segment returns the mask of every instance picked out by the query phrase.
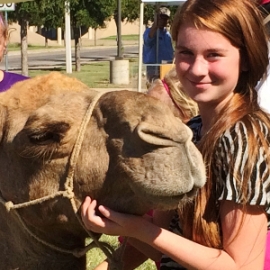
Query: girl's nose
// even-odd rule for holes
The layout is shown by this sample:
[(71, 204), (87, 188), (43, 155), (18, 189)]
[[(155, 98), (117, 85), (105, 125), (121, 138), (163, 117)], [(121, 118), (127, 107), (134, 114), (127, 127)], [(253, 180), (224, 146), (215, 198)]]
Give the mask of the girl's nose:
[(202, 57), (196, 57), (192, 63), (191, 64), (189, 70), (194, 76), (204, 76), (208, 74), (208, 62)]

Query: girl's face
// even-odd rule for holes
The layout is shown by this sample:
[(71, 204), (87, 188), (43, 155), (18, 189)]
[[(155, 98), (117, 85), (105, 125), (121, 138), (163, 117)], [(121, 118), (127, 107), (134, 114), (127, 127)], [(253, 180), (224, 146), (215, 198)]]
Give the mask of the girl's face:
[(238, 81), (240, 71), (240, 53), (239, 49), (233, 46), (227, 38), (216, 32), (205, 29), (197, 29), (192, 23), (185, 23), (180, 27), (177, 40), (175, 54), (175, 59), (176, 69), (180, 80), (187, 94), (201, 106), (206, 105), (219, 106), (231, 98)]

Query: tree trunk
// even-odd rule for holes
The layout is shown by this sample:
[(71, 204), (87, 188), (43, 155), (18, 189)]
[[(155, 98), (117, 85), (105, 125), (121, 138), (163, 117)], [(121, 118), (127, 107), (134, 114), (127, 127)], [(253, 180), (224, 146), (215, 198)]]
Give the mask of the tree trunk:
[(44, 39), (45, 41), (45, 48), (48, 48), (48, 39), (45, 35)]
[(114, 16), (114, 21), (116, 25), (116, 42), (118, 46), (118, 34), (119, 30), (118, 23), (118, 15), (117, 10), (115, 10), (114, 14), (113, 18)]
[(21, 29), (20, 33), (21, 39), (21, 63), (22, 75), (28, 76), (28, 61), (27, 50), (28, 46), (27, 41), (27, 20), (25, 19), (21, 19), (20, 22)]
[(48, 48), (48, 30), (49, 29), (45, 28), (45, 47)]
[(37, 33), (41, 35), (42, 35), (42, 30), (41, 26), (37, 26)]
[[(116, 25), (117, 33), (116, 37), (117, 47), (117, 56), (120, 60), (121, 59), (123, 55), (124, 49), (121, 37), (120, 35), (122, 34), (120, 32), (121, 26), (119, 26), (119, 24), (118, 11), (115, 11), (114, 16), (114, 20)], [(120, 36), (120, 40), (118, 40), (119, 38)]]
[(81, 48), (80, 39), (80, 32), (79, 28), (75, 27), (74, 30), (75, 49), (75, 70), (77, 71), (81, 71), (80, 52), (80, 46)]

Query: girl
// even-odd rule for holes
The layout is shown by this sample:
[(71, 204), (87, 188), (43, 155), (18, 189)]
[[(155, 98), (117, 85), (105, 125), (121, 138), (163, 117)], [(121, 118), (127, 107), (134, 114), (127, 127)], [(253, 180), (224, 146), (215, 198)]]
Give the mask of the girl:
[[(269, 238), (270, 220), (270, 124), (269, 115), (259, 107), (255, 87), (265, 72), (268, 64), (268, 53), (267, 38), (261, 14), (254, 1), (246, 0), (187, 0), (183, 6), (179, 8), (174, 20), (172, 35), (176, 43), (175, 61), (178, 77), (186, 92), (199, 106), (200, 116), (192, 119), (188, 124), (194, 133), (194, 140), (203, 154), (208, 172), (208, 179), (206, 184), (195, 197), (194, 202), (182, 206), (171, 220), (170, 231), (166, 220), (171, 216), (167, 213), (159, 213), (158, 218), (153, 217), (153, 223), (141, 217), (118, 213), (103, 206), (97, 206), (97, 202), (87, 197), (82, 206), (82, 220), (88, 229), (96, 232), (130, 237), (147, 245), (148, 255), (156, 259), (160, 254), (164, 254), (161, 260), (161, 269), (205, 269), (210, 270), (231, 269), (257, 270), (270, 268), (266, 258), (269, 254), (266, 250), (267, 234)], [(158, 226), (156, 220), (163, 222)], [(149, 246), (154, 249), (149, 252)], [(97, 215), (99, 210), (102, 216)]]

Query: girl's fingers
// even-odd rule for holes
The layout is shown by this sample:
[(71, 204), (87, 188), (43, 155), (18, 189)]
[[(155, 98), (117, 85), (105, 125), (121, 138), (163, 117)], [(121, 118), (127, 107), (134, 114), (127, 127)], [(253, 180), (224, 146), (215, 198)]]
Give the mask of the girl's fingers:
[(115, 234), (118, 232), (119, 235), (125, 236), (129, 236), (130, 232), (132, 232), (132, 229), (134, 225), (138, 222), (139, 217), (133, 215), (120, 213), (101, 205), (99, 208), (100, 213), (102, 214), (107, 222), (106, 225), (109, 230)]
[(91, 198), (90, 197), (86, 197), (86, 198), (82, 205), (81, 210), (81, 214), (82, 220), (84, 224), (88, 230), (92, 230), (95, 229), (96, 226), (99, 226), (102, 221), (100, 217), (96, 215), (96, 211), (97, 201), (95, 200), (91, 200)]
[(117, 212), (114, 211), (102, 205), (100, 205), (98, 209), (103, 216), (111, 220), (114, 220), (113, 217)]
[(87, 210), (91, 202), (91, 198), (87, 196), (85, 199), (85, 200), (82, 205), (81, 208), (81, 214), (82, 216), (86, 216)]
[(102, 205), (98, 206), (98, 215), (97, 212), (97, 201), (93, 199), (92, 201), (90, 197), (86, 197), (86, 198), (81, 207), (81, 214), (82, 220), (86, 228), (91, 231), (99, 233), (103, 233), (112, 235), (116, 235), (131, 236), (134, 230), (134, 226), (136, 229), (137, 227), (136, 225), (138, 221), (140, 224), (140, 218), (132, 215), (120, 213), (112, 210)]

